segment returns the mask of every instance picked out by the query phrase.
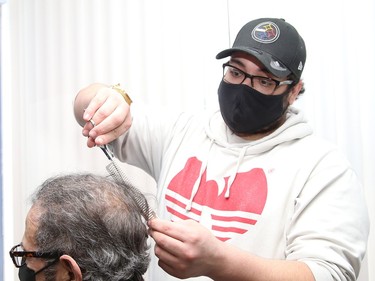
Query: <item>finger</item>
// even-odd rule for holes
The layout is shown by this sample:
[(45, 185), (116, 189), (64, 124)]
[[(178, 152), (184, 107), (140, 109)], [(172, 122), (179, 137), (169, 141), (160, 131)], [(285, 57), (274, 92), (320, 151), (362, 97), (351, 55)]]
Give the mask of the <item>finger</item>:
[(96, 126), (91, 130), (92, 132), (89, 136), (94, 137), (101, 135), (106, 134), (117, 128), (118, 129), (122, 127), (125, 128), (125, 122), (128, 121), (127, 124), (129, 127), (129, 121), (132, 121), (128, 117), (130, 110), (128, 105), (122, 100), (120, 104), (118, 102), (120, 101), (114, 101), (112, 98), (107, 100), (107, 102), (96, 112), (91, 120), (95, 122)]
[(97, 146), (96, 145), (95, 140), (89, 137), (88, 136), (87, 142), (87, 146), (90, 148)]
[[(116, 139), (120, 136), (124, 134), (130, 127), (132, 123), (132, 119), (129, 111), (121, 125), (113, 129), (113, 124), (109, 122), (111, 120), (106, 120), (104, 121), (93, 130), (89, 131), (89, 136), (95, 139), (96, 146), (97, 145), (103, 145), (111, 142)], [(115, 120), (113, 123), (117, 123)], [(112, 116), (111, 119), (112, 121)], [(103, 131), (104, 133), (101, 132)]]
[[(127, 104), (121, 96), (117, 94), (107, 95), (109, 93), (104, 93), (100, 92), (92, 101), (92, 102), (95, 106), (95, 112), (90, 113), (90, 108), (85, 110), (85, 115), (87, 111), (90, 116), (91, 116), (87, 121), (88, 123), (91, 119), (92, 120), (94, 121), (95, 125), (99, 125), (102, 121), (109, 117), (113, 118), (112, 117), (113, 112), (117, 109), (124, 109), (125, 111), (126, 106), (123, 104)], [(114, 127), (118, 127), (117, 123)], [(90, 107), (91, 106), (91, 102), (89, 106)], [(94, 100), (99, 99), (96, 101)]]
[(165, 249), (164, 249), (156, 244), (154, 250), (155, 256), (157, 257), (164, 262), (170, 264), (175, 264), (178, 262), (178, 258), (172, 253), (171, 253)]
[(149, 226), (151, 229), (164, 234), (168, 236), (183, 242), (185, 240), (184, 237), (186, 236), (187, 228), (184, 222), (186, 222), (187, 221), (177, 222), (173, 222), (165, 220), (157, 219), (149, 221)]
[(157, 246), (163, 248), (163, 249), (167, 249), (181, 247), (183, 243), (179, 240), (165, 232), (161, 232), (150, 228), (149, 230), (150, 236), (154, 239)]
[(113, 90), (109, 88), (104, 87), (100, 89), (99, 89), (97, 93), (92, 99), (87, 107), (84, 112), (83, 119), (88, 122), (91, 118), (92, 119), (97, 110), (106, 102), (108, 98), (111, 94)]
[(125, 132), (129, 128), (131, 124), (131, 120), (129, 106), (124, 100), (121, 96), (116, 93), (116, 95), (108, 96), (101, 106), (88, 121), (84, 126), (81, 133), (85, 136), (89, 136), (94, 139), (97, 145), (101, 145), (106, 144), (112, 141), (117, 138)]
[(92, 120), (94, 119), (90, 119), (91, 121), (90, 123), (90, 121), (85, 123), (85, 124), (82, 129), (82, 135), (86, 137), (90, 136), (89, 135), (89, 133), (95, 126), (93, 125), (96, 125), (94, 121)]
[(122, 135), (119, 133), (120, 131), (123, 132), (124, 130), (117, 128), (106, 134), (97, 136), (97, 137), (91, 139), (94, 139), (95, 145), (100, 146), (107, 144), (118, 138), (117, 136), (118, 136)]
[(151, 236), (154, 240), (155, 242), (155, 246), (154, 250), (155, 254), (157, 257), (165, 262), (172, 264), (176, 263), (179, 259), (180, 253), (184, 251), (184, 246), (182, 242), (171, 237), (167, 236), (162, 233), (154, 231), (151, 231)]
[(96, 125), (95, 121), (92, 119), (90, 119), (89, 122), (92, 126), (93, 129)]

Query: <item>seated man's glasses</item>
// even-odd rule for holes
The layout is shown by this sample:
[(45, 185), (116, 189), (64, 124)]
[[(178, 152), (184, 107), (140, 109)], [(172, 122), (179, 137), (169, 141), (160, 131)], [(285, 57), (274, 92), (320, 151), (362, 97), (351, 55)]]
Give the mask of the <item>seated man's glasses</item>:
[(15, 266), (19, 268), (25, 265), (26, 263), (26, 258), (37, 258), (52, 259), (52, 261), (50, 262), (44, 267), (37, 272), (37, 273), (45, 269), (53, 264), (58, 261), (62, 254), (58, 252), (48, 252), (28, 251), (24, 251), (24, 250), (21, 244), (15, 245), (17, 246), (12, 247), (9, 253)]
[(234, 66), (230, 65), (228, 61), (228, 63), (223, 64), (223, 80), (228, 83), (233, 84), (241, 84), (248, 78), (250, 79), (250, 83), (251, 87), (264, 94), (272, 94), (279, 86), (284, 85), (290, 85), (295, 82), (292, 80), (278, 81), (274, 79), (268, 77), (258, 76), (254, 76), (247, 73)]

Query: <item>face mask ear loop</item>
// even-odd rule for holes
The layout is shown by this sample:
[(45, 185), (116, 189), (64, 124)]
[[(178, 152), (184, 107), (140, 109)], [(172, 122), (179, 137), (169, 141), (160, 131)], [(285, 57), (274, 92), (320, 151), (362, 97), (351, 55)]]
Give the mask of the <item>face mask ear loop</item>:
[(51, 262), (47, 263), (47, 265), (39, 270), (35, 272), (35, 275), (46, 269), (55, 264), (59, 261), (60, 257), (58, 258), (57, 258)]

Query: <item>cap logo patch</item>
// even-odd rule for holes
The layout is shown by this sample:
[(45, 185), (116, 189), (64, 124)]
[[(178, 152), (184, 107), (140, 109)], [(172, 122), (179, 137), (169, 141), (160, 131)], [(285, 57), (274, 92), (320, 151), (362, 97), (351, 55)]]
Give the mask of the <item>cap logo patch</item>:
[(288, 70), (283, 64), (278, 61), (273, 60), (273, 61), (270, 62), (270, 66), (274, 69), (280, 71), (286, 71)]
[(298, 68), (298, 70), (302, 71), (301, 70), (303, 69), (303, 65), (301, 61), (300, 62)]
[(275, 23), (271, 22), (264, 22), (259, 24), (253, 29), (253, 30), (251, 35), (254, 40), (261, 43), (272, 43), (276, 41), (279, 38), (280, 32), (279, 28)]

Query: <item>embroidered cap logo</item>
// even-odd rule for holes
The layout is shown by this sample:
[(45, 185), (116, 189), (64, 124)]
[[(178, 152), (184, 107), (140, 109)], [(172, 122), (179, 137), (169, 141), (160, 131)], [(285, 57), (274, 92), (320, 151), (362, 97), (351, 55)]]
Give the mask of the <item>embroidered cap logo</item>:
[(279, 38), (280, 32), (279, 28), (275, 23), (271, 22), (264, 22), (259, 24), (253, 29), (253, 30), (251, 35), (254, 40), (261, 43), (272, 43), (274, 42)]

